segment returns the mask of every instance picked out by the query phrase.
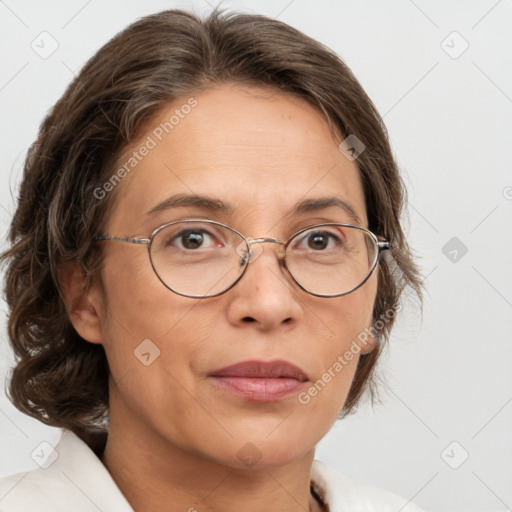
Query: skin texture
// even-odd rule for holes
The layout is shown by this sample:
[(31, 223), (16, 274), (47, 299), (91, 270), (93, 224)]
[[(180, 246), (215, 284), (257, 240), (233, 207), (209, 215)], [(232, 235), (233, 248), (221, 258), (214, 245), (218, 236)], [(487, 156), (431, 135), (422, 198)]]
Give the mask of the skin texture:
[[(295, 396), (267, 404), (243, 399), (219, 389), (208, 375), (212, 370), (249, 359), (268, 361), (284, 359), (302, 368), (310, 376), (309, 388), (348, 348), (360, 332), (370, 325), (377, 284), (376, 271), (362, 287), (347, 296), (326, 299), (311, 296), (292, 283), (279, 267), (275, 244), (263, 244), (264, 251), (250, 264), (242, 280), (222, 296), (204, 299), (185, 298), (166, 289), (152, 271), (146, 246), (107, 242), (102, 245), (106, 256), (102, 275), (103, 285), (84, 291), (79, 275), (70, 269), (62, 280), (70, 317), (76, 329), (86, 341), (104, 344), (110, 368), (110, 433), (102, 460), (136, 512), (197, 510), (201, 511), (292, 511), (319, 510), (309, 492), (310, 474), (316, 444), (330, 430), (345, 402), (356, 368), (357, 355), (305, 406)], [(364, 197), (357, 166), (341, 153), (324, 117), (305, 101), (264, 89), (224, 85), (193, 96), (198, 103), (118, 185), (116, 203), (103, 235), (146, 237), (157, 227), (172, 220), (201, 217), (222, 221), (250, 237), (273, 237), (285, 240), (300, 228), (320, 222), (353, 222), (341, 208), (332, 207), (291, 217), (287, 215), (297, 201), (335, 195), (353, 205), (363, 226), (367, 226)], [(231, 204), (233, 211), (221, 214), (194, 207), (177, 207), (148, 217), (145, 212), (175, 193), (207, 195)], [(147, 123), (138, 140), (127, 149), (120, 162), (140, 147), (154, 128), (171, 116), (174, 110), (187, 102), (188, 97), (173, 102)], [(160, 349), (160, 356), (146, 367), (133, 353), (146, 338)], [(250, 467), (237, 455), (242, 448), (260, 460)], [(372, 350), (367, 344), (361, 353)]]

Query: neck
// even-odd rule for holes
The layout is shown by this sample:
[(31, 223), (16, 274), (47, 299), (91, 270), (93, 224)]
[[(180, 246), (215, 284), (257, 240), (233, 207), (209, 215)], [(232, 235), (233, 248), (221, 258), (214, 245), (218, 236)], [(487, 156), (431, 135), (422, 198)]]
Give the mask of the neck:
[(314, 456), (314, 449), (300, 459), (279, 467), (253, 468), (239, 468), (220, 461), (207, 459), (183, 446), (178, 446), (151, 430), (144, 423), (124, 422), (121, 426), (111, 414), (109, 435), (101, 460), (134, 510), (140, 512), (159, 510), (166, 512), (182, 511), (197, 512), (229, 512), (243, 510), (254, 512), (274, 510), (285, 512), (317, 512), (322, 509), (310, 492), (311, 468)]

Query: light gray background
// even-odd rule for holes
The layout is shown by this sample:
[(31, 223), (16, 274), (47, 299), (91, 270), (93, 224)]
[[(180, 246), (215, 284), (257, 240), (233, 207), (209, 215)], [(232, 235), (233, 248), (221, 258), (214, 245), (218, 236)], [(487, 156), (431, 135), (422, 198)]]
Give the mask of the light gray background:
[[(423, 320), (414, 304), (407, 304), (381, 369), (389, 385), (383, 393), (383, 404), (373, 409), (364, 405), (357, 414), (336, 425), (318, 447), (317, 457), (346, 473), (394, 491), (433, 511), (485, 512), (510, 510), (512, 506), (512, 339), (512, 246), (510, 234), (512, 215), (512, 166), (509, 159), (512, 143), (512, 0), (459, 1), (326, 1), (282, 0), (223, 3), (226, 7), (277, 17), (333, 48), (351, 67), (383, 115), (410, 194), (410, 218), (406, 229), (420, 261), (427, 289)], [(206, 14), (215, 0), (193, 2), (68, 0), (43, 2), (0, 0), (0, 106), (1, 112), (0, 229), (3, 236), (13, 209), (23, 158), (44, 115), (88, 57), (117, 32), (141, 15), (176, 6)], [(20, 414), (2, 394), (0, 398), (1, 475), (37, 467), (29, 455), (43, 439), (54, 444), (60, 433)], [(44, 60), (31, 47), (32, 41), (40, 42), (45, 30), (59, 43), (56, 51)], [(12, 362), (2, 323), (0, 341), (2, 383)], [(458, 239), (443, 250), (452, 236)], [(462, 256), (461, 243), (468, 249)]]

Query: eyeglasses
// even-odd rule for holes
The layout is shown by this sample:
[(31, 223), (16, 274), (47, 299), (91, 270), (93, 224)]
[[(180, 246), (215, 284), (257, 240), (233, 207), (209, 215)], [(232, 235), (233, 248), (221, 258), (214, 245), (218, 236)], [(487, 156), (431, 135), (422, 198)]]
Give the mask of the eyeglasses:
[(390, 249), (390, 242), (380, 239), (370, 231), (364, 228), (347, 224), (333, 223), (316, 224), (297, 231), (285, 242), (272, 238), (247, 238), (234, 229), (222, 223), (207, 219), (187, 219), (168, 223), (156, 228), (148, 238), (124, 238), (100, 235), (93, 238), (94, 242), (108, 241), (147, 245), (152, 268), (162, 283), (170, 290), (180, 295), (193, 298), (215, 297), (231, 289), (242, 277), (249, 265), (263, 250), (261, 244), (272, 243), (278, 245), (280, 265), (301, 289), (312, 295), (320, 297), (336, 297), (348, 294), (360, 287), (367, 281), (377, 265), (381, 251)]

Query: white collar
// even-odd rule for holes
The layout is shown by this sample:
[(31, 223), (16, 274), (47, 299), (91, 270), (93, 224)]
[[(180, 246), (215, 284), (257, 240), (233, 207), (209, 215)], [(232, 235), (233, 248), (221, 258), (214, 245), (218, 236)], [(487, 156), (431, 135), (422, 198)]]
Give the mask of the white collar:
[[(45, 512), (69, 511), (71, 506), (74, 512), (134, 512), (132, 508), (101, 461), (86, 443), (71, 431), (65, 429), (55, 449), (58, 456), (49, 467), (1, 479), (0, 507), (3, 512), (16, 512), (34, 510)], [(372, 485), (350, 479), (322, 462), (314, 460), (311, 473), (312, 487), (330, 512), (421, 512), (421, 510), (403, 498)]]

